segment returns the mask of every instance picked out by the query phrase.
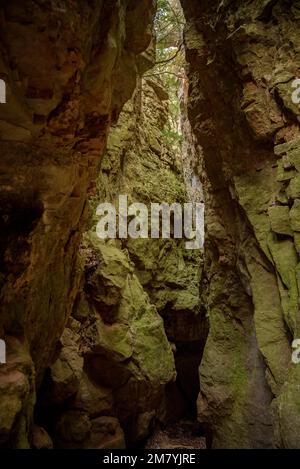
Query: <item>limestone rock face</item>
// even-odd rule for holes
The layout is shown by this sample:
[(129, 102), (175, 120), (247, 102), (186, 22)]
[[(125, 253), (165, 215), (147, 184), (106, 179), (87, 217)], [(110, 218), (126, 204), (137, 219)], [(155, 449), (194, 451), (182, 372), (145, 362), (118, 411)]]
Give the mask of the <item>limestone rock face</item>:
[[(141, 202), (147, 206), (150, 214), (150, 202), (165, 202), (169, 204), (177, 203), (182, 204), (191, 200), (185, 184), (182, 149), (168, 140), (165, 130), (169, 115), (167, 90), (163, 87), (161, 82), (153, 77), (145, 77), (140, 80), (132, 100), (126, 104), (118, 122), (109, 136), (107, 152), (102, 162), (100, 175), (97, 181), (98, 195), (95, 199), (95, 203), (104, 200), (111, 201), (117, 206), (119, 193), (128, 195), (128, 203)], [(166, 335), (173, 345), (176, 366), (178, 371), (176, 383), (170, 383), (166, 389), (164, 419), (175, 418), (184, 401), (192, 406), (195, 400), (194, 389), (198, 389), (197, 365), (200, 360), (206, 333), (205, 320), (200, 304), (199, 286), (202, 269), (202, 253), (198, 250), (186, 250), (185, 240), (171, 239), (129, 239), (116, 241), (118, 246), (126, 249), (138, 280), (163, 319)], [(176, 413), (173, 409), (176, 401)], [(180, 361), (182, 365), (177, 366)]]
[(300, 422), (299, 365), (293, 364), (291, 359), (293, 339), (299, 338), (299, 209), (300, 107), (292, 101), (293, 81), (300, 75), (300, 46), (299, 37), (300, 5), (298, 1), (230, 2), (181, 0), (187, 20), (185, 35), (186, 54), (189, 65), (189, 115), (195, 137), (202, 150), (200, 154), (199, 175), (204, 186), (206, 209), (206, 233), (204, 273), (202, 287), (209, 319), (209, 333), (200, 370), (200, 382), (201, 390), (198, 401), (199, 420), (206, 424), (212, 435), (212, 446), (222, 448), (263, 448), (274, 447), (299, 448)]
[[(135, 274), (127, 253), (114, 246), (105, 245), (93, 232), (89, 238), (88, 246), (97, 260), (97, 267), (93, 266), (92, 271), (87, 270), (86, 281), (88, 298), (92, 312), (89, 317), (90, 324), (84, 325), (83, 340), (86, 345), (85, 361), (89, 376), (99, 385), (111, 388), (114, 396), (115, 411), (126, 433), (127, 439), (133, 441), (146, 437), (150, 426), (160, 407), (160, 403), (163, 398), (164, 386), (175, 379), (175, 370), (173, 353), (164, 331), (163, 322)], [(144, 423), (145, 415), (149, 415), (148, 421)]]
[[(139, 84), (132, 101), (126, 104), (118, 122), (109, 136), (108, 149), (101, 166), (101, 172), (97, 182), (100, 200), (108, 200), (117, 203), (118, 194), (128, 194), (128, 203), (141, 202), (147, 205), (150, 214), (150, 202), (165, 203), (171, 204), (176, 203), (183, 204), (189, 200), (184, 179), (182, 156), (179, 149), (172, 145), (164, 134), (164, 130), (168, 117), (168, 96), (160, 81), (145, 77)], [(130, 237), (122, 242), (134, 264), (134, 270), (140, 282), (148, 293), (152, 302), (164, 319), (165, 330), (170, 340), (177, 341), (185, 341), (198, 340), (201, 336), (201, 324), (199, 288), (202, 258), (199, 250), (186, 250), (184, 241), (173, 239), (131, 239)]]
[[(92, 326), (96, 333), (95, 344), (90, 346), (94, 354), (104, 355), (106, 360), (114, 362), (125, 362), (124, 367), (138, 380), (153, 381), (159, 384), (164, 384), (172, 379), (174, 375), (173, 357), (171, 349), (164, 332), (162, 320), (149, 300), (133, 271), (133, 267), (129, 264), (126, 254), (115, 247), (105, 245), (92, 234), (91, 239), (92, 245), (99, 261), (99, 268), (88, 277), (89, 297), (94, 304), (95, 309), (99, 314)], [(107, 376), (107, 380), (118, 380), (119, 376)], [(109, 295), (110, 288), (117, 293), (114, 298)], [(110, 306), (113, 300), (115, 308)], [(95, 365), (97, 365), (97, 356), (95, 356)], [(98, 367), (101, 374), (101, 362)], [(105, 312), (105, 305), (110, 308)]]
[[(98, 1), (94, 2), (68, 1), (60, 2), (24, 1), (1, 2), (0, 21), (0, 78), (5, 80), (7, 103), (0, 106), (0, 137), (1, 141), (0, 184), (1, 229), (0, 238), (0, 276), (1, 296), (0, 337), (18, 337), (32, 359), (38, 387), (45, 368), (56, 360), (56, 346), (70, 315), (80, 282), (80, 269), (77, 260), (78, 247), (88, 214), (87, 195), (105, 147), (107, 134), (111, 123), (115, 121), (123, 105), (130, 97), (135, 87), (137, 67), (148, 62), (138, 57), (151, 43), (154, 6), (153, 0)], [(17, 372), (1, 366), (1, 380), (11, 395), (12, 408), (6, 407), (6, 420), (1, 422), (1, 444), (5, 445), (8, 437), (12, 446), (27, 447), (35, 386), (31, 383), (32, 365)], [(66, 381), (71, 357), (61, 357), (52, 370), (54, 379), (63, 372)], [(69, 382), (69, 393), (76, 384)]]
[(120, 426), (118, 419), (114, 417), (104, 416), (89, 420), (87, 413), (73, 410), (68, 410), (62, 414), (62, 415), (56, 426), (57, 444), (58, 447), (64, 448), (105, 449), (121, 449), (125, 448), (124, 434)]
[(74, 400), (72, 402), (72, 406), (77, 409), (85, 411), (92, 417), (99, 415), (108, 414), (108, 415), (112, 412), (113, 404), (113, 397), (110, 389), (96, 385), (92, 382), (91, 382), (86, 374), (84, 374), (81, 379), (77, 394), (74, 396)]
[[(200, 276), (200, 268), (197, 256), (185, 251), (181, 242), (173, 240), (128, 239), (105, 242), (96, 237), (95, 229), (97, 221), (96, 217), (92, 221), (93, 229), (84, 236), (80, 251), (85, 271), (83, 290), (76, 301), (73, 316), (80, 321), (81, 350), (84, 357), (85, 386), (106, 389), (112, 396), (111, 408), (101, 410), (101, 415), (117, 416), (124, 431), (127, 443), (146, 438), (156, 419), (166, 419), (165, 386), (176, 379), (174, 355), (167, 336), (174, 341), (183, 337), (199, 336), (199, 296), (198, 287)], [(97, 204), (106, 201), (117, 203), (118, 194), (128, 194), (128, 204), (134, 201), (143, 202), (149, 206), (149, 200), (165, 201), (170, 203), (187, 201), (178, 152), (174, 155), (163, 138), (162, 131), (168, 117), (167, 94), (159, 82), (150, 82), (140, 78), (133, 99), (127, 103), (109, 137), (108, 148), (101, 164), (99, 175), (90, 200), (95, 215)], [(179, 305), (176, 313), (184, 317), (180, 320), (169, 320), (169, 329), (165, 316), (176, 316), (175, 304)], [(198, 328), (191, 333), (185, 319), (188, 315)], [(86, 410), (88, 406), (78, 406), (78, 394), (71, 404), (71, 408)]]
[(26, 345), (19, 340), (13, 337), (6, 337), (8, 351), (6, 359), (7, 364), (1, 364), (0, 373), (0, 444), (4, 447), (10, 448), (10, 439), (15, 441), (19, 447), (29, 448), (29, 444), (27, 438), (27, 434), (30, 429), (32, 421), (32, 415), (35, 399), (35, 393), (34, 370), (32, 360), (28, 353)]
[(32, 431), (32, 444), (33, 448), (38, 449), (53, 449), (53, 443), (47, 432), (43, 428), (36, 425), (34, 425)]
[[(99, 174), (90, 196), (93, 213), (90, 230), (84, 234), (79, 253), (84, 270), (81, 291), (77, 297), (71, 320), (61, 339), (62, 346), (69, 337), (69, 345), (61, 347), (56, 361), (49, 370), (50, 380), (46, 386), (50, 391), (47, 401), (41, 396), (40, 401), (53, 403), (54, 424), (48, 431), (56, 435), (55, 442), (59, 447), (124, 447), (124, 441), (131, 444), (148, 436), (156, 421), (164, 422), (185, 412), (188, 400), (195, 402), (198, 389), (197, 369), (204, 340), (199, 290), (201, 271), (201, 253), (185, 249), (184, 240), (168, 239), (120, 239), (105, 241), (98, 238), (95, 231), (97, 222), (96, 207), (101, 202), (111, 202), (117, 206), (118, 194), (128, 195), (128, 203), (143, 202), (150, 208), (150, 201), (173, 203), (183, 203), (188, 201), (179, 149), (173, 148), (162, 133), (168, 118), (167, 93), (160, 82), (140, 77), (133, 97), (125, 106), (109, 136), (107, 150), (101, 162)], [(61, 386), (59, 395), (64, 396), (63, 413), (56, 407), (59, 402), (53, 392), (60, 382)], [(80, 357), (83, 357), (83, 373), (77, 382), (75, 370), (80, 371)], [(184, 343), (191, 343), (190, 354), (181, 355)], [(175, 362), (181, 362), (176, 382)], [(106, 422), (113, 423), (114, 432), (106, 429)], [(79, 348), (74, 347), (74, 338), (79, 335)], [(98, 438), (96, 428), (107, 436)], [(120, 437), (121, 427), (125, 434)]]
[(79, 342), (80, 336), (69, 328), (66, 328), (60, 340), (61, 350), (57, 359), (50, 368), (50, 380), (49, 393), (51, 400), (57, 403), (62, 403), (77, 392), (82, 375), (83, 369), (83, 359), (79, 353)]

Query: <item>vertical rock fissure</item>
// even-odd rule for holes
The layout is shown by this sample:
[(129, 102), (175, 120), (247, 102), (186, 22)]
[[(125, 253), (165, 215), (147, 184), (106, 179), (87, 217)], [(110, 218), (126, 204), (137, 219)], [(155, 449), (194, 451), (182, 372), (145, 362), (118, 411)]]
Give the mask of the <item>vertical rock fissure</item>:
[[(47, 373), (38, 399), (37, 422), (48, 431), (57, 447), (68, 448), (110, 447), (115, 448), (144, 444), (150, 434), (155, 433), (148, 445), (154, 445), (159, 428), (187, 418), (185, 441), (200, 435), (196, 419), (196, 402), (199, 391), (198, 369), (205, 341), (206, 324), (199, 291), (202, 266), (202, 249), (188, 250), (185, 246), (185, 239), (175, 239), (172, 233), (170, 239), (121, 238), (102, 240), (97, 235), (96, 229), (99, 218), (96, 214), (99, 203), (111, 203), (118, 211), (119, 195), (126, 196), (128, 205), (134, 202), (142, 203), (150, 209), (150, 203), (184, 204), (188, 202), (203, 202), (203, 196), (196, 172), (196, 152), (187, 114), (187, 91), (183, 50), (179, 63), (165, 67), (162, 74), (159, 65), (159, 50), (155, 51), (154, 41), (137, 59), (137, 83), (132, 98), (125, 104), (117, 122), (110, 130), (106, 151), (102, 157), (98, 175), (94, 184), (89, 186), (89, 203), (90, 207), (89, 230), (84, 233), (78, 254), (83, 273), (72, 314), (62, 335), (54, 362)], [(182, 36), (182, 24), (165, 50), (173, 55)], [(180, 5), (174, 1), (174, 7), (178, 9)], [(199, 230), (203, 231), (203, 221)], [(172, 445), (180, 444), (175, 440)]]

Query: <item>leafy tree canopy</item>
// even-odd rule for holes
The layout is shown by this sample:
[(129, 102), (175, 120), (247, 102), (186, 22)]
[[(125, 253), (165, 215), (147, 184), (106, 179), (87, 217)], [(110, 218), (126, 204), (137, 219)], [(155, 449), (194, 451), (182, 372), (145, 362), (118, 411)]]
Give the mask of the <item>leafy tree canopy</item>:
[(146, 76), (159, 78), (169, 93), (169, 105), (170, 117), (168, 125), (162, 132), (162, 137), (169, 140), (168, 143), (173, 143), (177, 146), (181, 139), (179, 132), (179, 126), (180, 106), (178, 93), (180, 88), (181, 81), (184, 77), (184, 70), (185, 62), (183, 40), (184, 16), (180, 5), (179, 0), (158, 0), (157, 5), (157, 12), (155, 20), (156, 46), (156, 65)]

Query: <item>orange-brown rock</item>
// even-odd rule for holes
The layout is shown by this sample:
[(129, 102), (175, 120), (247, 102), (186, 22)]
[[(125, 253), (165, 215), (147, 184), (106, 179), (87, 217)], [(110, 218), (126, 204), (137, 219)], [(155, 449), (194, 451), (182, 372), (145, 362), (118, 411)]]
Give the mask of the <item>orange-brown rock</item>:
[[(148, 46), (152, 38), (152, 21), (155, 3), (151, 0), (141, 0), (83, 2), (77, 1), (54, 2), (22, 1), (0, 2), (0, 78), (6, 82), (7, 102), (0, 105), (0, 211), (0, 274), (1, 296), (0, 331), (4, 339), (8, 336), (18, 337), (33, 360), (37, 387), (40, 383), (44, 369), (56, 359), (56, 346), (71, 312), (80, 281), (80, 271), (77, 261), (78, 244), (88, 215), (87, 195), (92, 185), (104, 149), (110, 124), (115, 121), (124, 103), (130, 98), (135, 86), (138, 57)], [(10, 437), (11, 446), (26, 447), (34, 398), (34, 386), (25, 384), (29, 377), (27, 372), (22, 376), (24, 391), (17, 391), (11, 398), (16, 400), (14, 409), (5, 423), (0, 441), (5, 445), (5, 436)], [(4, 380), (9, 380), (6, 368), (0, 368)], [(20, 431), (23, 435), (22, 442), (17, 436)]]

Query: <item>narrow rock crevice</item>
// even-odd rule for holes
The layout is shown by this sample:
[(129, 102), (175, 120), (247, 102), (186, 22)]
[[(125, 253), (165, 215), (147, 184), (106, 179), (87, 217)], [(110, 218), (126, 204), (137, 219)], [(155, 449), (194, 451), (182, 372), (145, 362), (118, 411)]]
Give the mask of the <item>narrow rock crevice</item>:
[[(0, 356), (0, 448), (78, 448), (82, 449), (167, 448), (298, 448), (300, 431), (299, 360), (300, 222), (300, 117), (299, 104), (300, 50), (299, 35), (300, 5), (298, 0), (235, 1), (203, 0), (134, 0), (42, 2), (34, 0), (0, 2), (0, 148), (0, 339), (5, 341), (6, 357)], [(150, 223), (151, 204), (198, 204), (200, 246), (187, 250), (187, 233), (178, 238), (172, 213), (170, 235), (164, 238), (162, 226), (158, 227), (159, 238), (123, 235), (121, 230), (103, 240), (99, 234), (101, 216), (108, 216), (102, 204), (111, 204), (116, 226), (124, 222), (121, 206), (125, 199), (128, 206), (139, 202), (140, 216), (145, 209)], [(142, 234), (144, 225), (130, 212), (129, 225)]]

